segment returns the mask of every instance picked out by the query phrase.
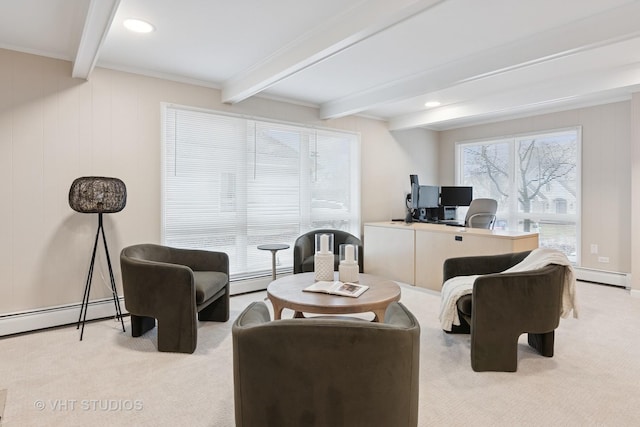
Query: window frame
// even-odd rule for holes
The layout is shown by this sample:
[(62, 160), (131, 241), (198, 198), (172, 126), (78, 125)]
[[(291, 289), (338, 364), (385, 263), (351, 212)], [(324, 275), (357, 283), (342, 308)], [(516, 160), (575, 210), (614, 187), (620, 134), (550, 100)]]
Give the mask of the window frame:
[[(464, 147), (484, 145), (495, 143), (509, 143), (509, 203), (507, 215), (510, 221), (509, 231), (519, 231), (512, 225), (529, 218), (537, 223), (556, 220), (575, 221), (576, 233), (575, 265), (580, 267), (581, 263), (582, 234), (581, 228), (582, 186), (582, 126), (577, 126), (559, 128), (490, 137), (468, 140), (463, 140), (455, 142), (455, 185), (464, 185), (464, 172), (462, 151)], [(576, 199), (575, 214), (567, 214), (531, 212), (519, 212), (517, 197), (512, 197), (517, 190), (517, 175), (516, 168), (518, 143), (524, 139), (541, 138), (570, 132), (574, 132), (576, 139), (576, 163), (575, 167), (576, 187)]]
[[(301, 138), (297, 147), (300, 179), (297, 191), (300, 195), (300, 202), (296, 209), (300, 210), (296, 220), (297, 235), (322, 227), (314, 226), (315, 218), (312, 214), (311, 205), (319, 188), (309, 185), (305, 188), (303, 175), (309, 171), (305, 167), (311, 167), (309, 160), (305, 160), (317, 147), (318, 141), (325, 141), (328, 145), (329, 155), (325, 156), (325, 166), (335, 162), (331, 154), (331, 140), (336, 138), (343, 143), (341, 150), (349, 152), (349, 166), (346, 170), (350, 181), (344, 185), (348, 192), (348, 209), (339, 214), (348, 216), (348, 221), (339, 220), (345, 229), (356, 236), (360, 236), (361, 222), (360, 200), (361, 140), (360, 133), (355, 132), (241, 114), (236, 114), (172, 103), (161, 103), (161, 192), (160, 196), (161, 212), (161, 243), (167, 245), (167, 210), (169, 162), (177, 161), (174, 153), (168, 153), (169, 149), (177, 150), (176, 137), (171, 138), (170, 131), (179, 127), (167, 116), (175, 111), (214, 116), (212, 128), (215, 128), (217, 119), (238, 120), (254, 131), (247, 132), (238, 151), (243, 152), (245, 157), (238, 156), (237, 171), (241, 174), (233, 177), (223, 176), (227, 170), (220, 170), (219, 185), (222, 190), (217, 195), (221, 211), (225, 208), (233, 210), (234, 205), (244, 203), (246, 211), (248, 189), (252, 186), (247, 180), (248, 168), (261, 167), (246, 158), (253, 155), (260, 137), (254, 129), (267, 127), (270, 131), (279, 132), (283, 130), (293, 132), (300, 132)], [(257, 250), (257, 245), (265, 243), (274, 243), (268, 239), (254, 245), (246, 239), (248, 227), (247, 218), (243, 222), (245, 243), (235, 243), (235, 249), (243, 248), (244, 253), (237, 253), (236, 264), (241, 268), (231, 272), (231, 279), (236, 280), (271, 275), (271, 257), (265, 255), (264, 251)], [(278, 258), (285, 261), (277, 269), (278, 273), (292, 270), (293, 247), (294, 241), (278, 241), (291, 245), (290, 249), (278, 252)], [(224, 184), (244, 186), (244, 188), (236, 187), (237, 198), (227, 200), (222, 197), (230, 191)], [(231, 234), (241, 226), (236, 217)], [(281, 198), (274, 199), (272, 205), (279, 205)], [(312, 141), (301, 142), (313, 133)], [(260, 269), (251, 260), (257, 257)], [(212, 246), (210, 250), (222, 250)], [(275, 176), (280, 171), (276, 167)], [(303, 206), (308, 200), (309, 206)], [(169, 128), (171, 122), (174, 127)]]

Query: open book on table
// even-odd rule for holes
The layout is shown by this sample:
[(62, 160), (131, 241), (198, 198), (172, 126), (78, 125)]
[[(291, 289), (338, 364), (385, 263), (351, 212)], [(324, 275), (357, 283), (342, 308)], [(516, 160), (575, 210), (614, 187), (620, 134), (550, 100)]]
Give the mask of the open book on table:
[(332, 281), (318, 281), (304, 289), (303, 291), (310, 292), (316, 292), (342, 296), (357, 297), (364, 293), (369, 288), (368, 286), (350, 282)]

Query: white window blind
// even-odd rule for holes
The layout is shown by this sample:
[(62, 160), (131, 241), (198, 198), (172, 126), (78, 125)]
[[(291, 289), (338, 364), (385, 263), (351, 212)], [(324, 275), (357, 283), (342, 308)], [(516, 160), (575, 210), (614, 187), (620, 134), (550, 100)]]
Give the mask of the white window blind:
[[(234, 278), (270, 273), (272, 253), (256, 249), (258, 245), (272, 243), (288, 243), (292, 248), (296, 237), (314, 228), (338, 228), (359, 236), (360, 225), (359, 180), (360, 172), (359, 137), (355, 134), (232, 116), (170, 105), (164, 107), (163, 206), (162, 241), (168, 246), (224, 251), (230, 256), (230, 272)], [(293, 253), (290, 249), (278, 252), (278, 269), (287, 269), (292, 267)]]

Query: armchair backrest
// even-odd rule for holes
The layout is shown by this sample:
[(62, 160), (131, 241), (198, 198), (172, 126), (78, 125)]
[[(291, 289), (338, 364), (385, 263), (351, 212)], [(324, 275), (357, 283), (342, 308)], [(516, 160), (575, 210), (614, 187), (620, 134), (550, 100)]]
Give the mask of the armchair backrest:
[(139, 244), (123, 248), (121, 255), (121, 259), (128, 263), (145, 264), (153, 264), (162, 263), (186, 266), (190, 268), (194, 271), (218, 271), (229, 275), (229, 259), (227, 254), (222, 252), (192, 249), (175, 248), (156, 244)]
[(165, 246), (154, 244), (140, 244), (126, 247), (122, 250), (122, 255), (129, 259), (134, 259), (144, 261), (175, 263), (171, 258), (171, 248)]
[(293, 267), (294, 274), (304, 272), (302, 266), (305, 259), (315, 254), (315, 234), (334, 234), (334, 254), (337, 258), (340, 244), (352, 244), (358, 247), (358, 261), (361, 273), (363, 270), (363, 247), (360, 239), (345, 231), (333, 229), (318, 229), (307, 232), (301, 235), (296, 239), (293, 250), (294, 254)]
[(392, 303), (387, 311), (384, 323), (365, 322), (357, 319), (323, 318), (291, 319), (271, 321), (265, 303), (257, 302), (249, 306), (237, 319), (232, 328), (236, 426), (345, 426), (364, 425), (417, 426), (418, 401), (419, 339), (420, 327), (414, 316), (400, 303)]
[(531, 251), (522, 251), (522, 252), (491, 255), (484, 255), (472, 256), (449, 258), (444, 261), (443, 266), (443, 283), (452, 277), (461, 276), (465, 276), (496, 273), (504, 271), (523, 261), (529, 255)]

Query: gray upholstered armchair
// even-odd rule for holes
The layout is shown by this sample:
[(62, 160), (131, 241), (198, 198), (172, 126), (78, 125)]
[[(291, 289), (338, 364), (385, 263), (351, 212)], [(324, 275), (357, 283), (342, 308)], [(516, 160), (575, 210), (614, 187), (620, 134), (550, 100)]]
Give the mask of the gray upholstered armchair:
[(314, 271), (315, 235), (318, 234), (332, 233), (334, 236), (334, 271), (338, 271), (339, 259), (339, 248), (341, 244), (352, 244), (358, 247), (358, 256), (359, 272), (363, 274), (363, 261), (364, 257), (362, 244), (360, 239), (345, 231), (332, 229), (319, 229), (317, 230), (312, 230), (298, 237), (295, 242), (293, 250), (294, 250), (293, 270), (294, 274)]
[(414, 316), (401, 303), (392, 303), (387, 310), (384, 323), (373, 323), (356, 319), (326, 318), (291, 319), (271, 321), (269, 312), (264, 302), (254, 302), (241, 313), (232, 327), (235, 412), (235, 419), (237, 427), (258, 426), (389, 426), (400, 427), (417, 425), (418, 403), (420, 326)]
[(131, 316), (132, 337), (140, 336), (155, 326), (155, 319), (158, 319), (158, 351), (193, 353), (197, 345), (197, 319), (205, 321), (227, 321), (229, 317), (229, 261), (226, 253), (197, 250), (180, 249), (151, 244), (142, 244), (124, 248), (120, 255), (125, 305)]
[(452, 333), (471, 333), (471, 364), (474, 371), (499, 371), (512, 372), (517, 370), (517, 349), (519, 336), (523, 333), (528, 333), (528, 344), (544, 356), (552, 357), (554, 349), (554, 331), (559, 323), (566, 266), (552, 264), (532, 271), (496, 274), (520, 263), (531, 251), (488, 256), (478, 256), (447, 259), (443, 267), (443, 280), (458, 276), (482, 275), (473, 282), (473, 293), (459, 298), (456, 306), (461, 325), (453, 326)]

